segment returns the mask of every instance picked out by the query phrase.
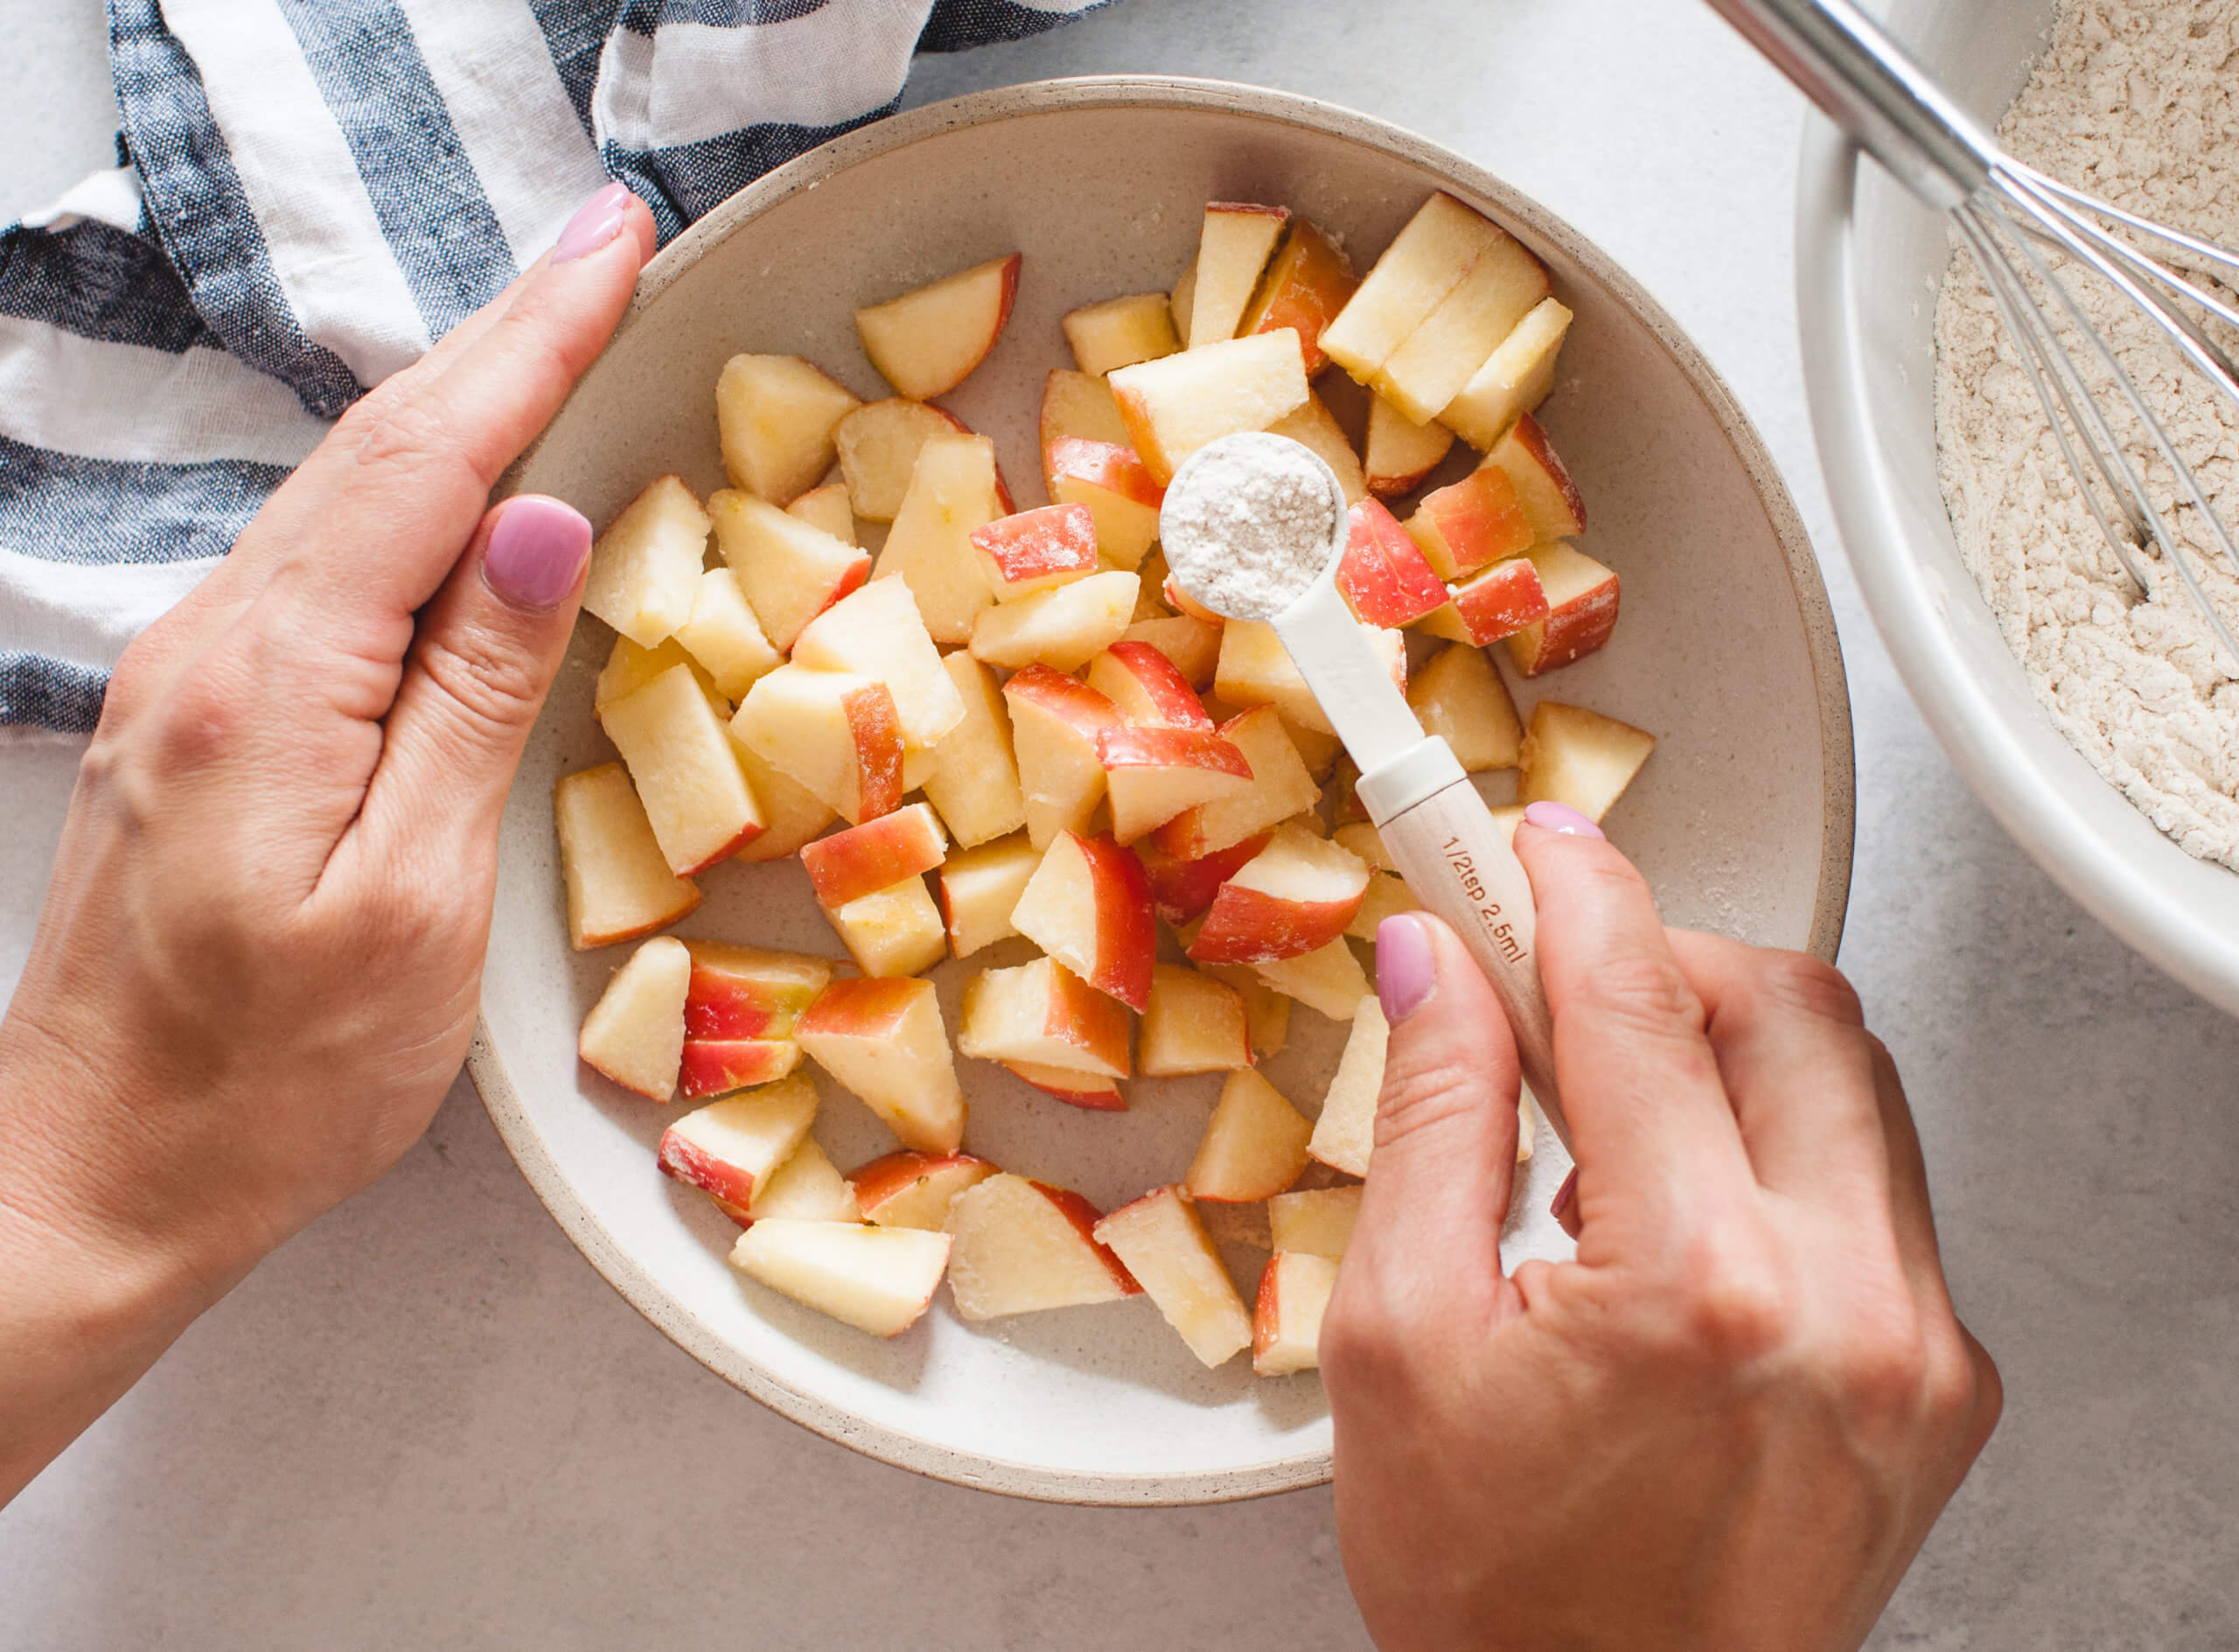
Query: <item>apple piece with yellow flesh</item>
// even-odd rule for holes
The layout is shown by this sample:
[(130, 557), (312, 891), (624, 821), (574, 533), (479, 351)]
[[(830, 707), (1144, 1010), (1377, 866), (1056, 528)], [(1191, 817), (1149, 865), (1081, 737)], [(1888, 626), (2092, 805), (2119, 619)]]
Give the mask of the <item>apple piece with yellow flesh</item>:
[(964, 702), (921, 618), (910, 589), (900, 580), (884, 580), (860, 589), (821, 613), (799, 633), (792, 651), (792, 664), (807, 668), (850, 673), (885, 682), (894, 701), (906, 748), (930, 752), (965, 716)]
[(1083, 829), (1105, 792), (1106, 776), (1097, 753), (1101, 731), (1121, 723), (1120, 714), (1106, 697), (1076, 680), (1043, 666), (1029, 665), (1018, 671), (1004, 686), (1003, 694), (1009, 713), (1029, 836), (1037, 848), (1046, 848), (1061, 831)]
[(1531, 545), (1573, 537), (1585, 532), (1587, 519), (1579, 490), (1538, 422), (1529, 413), (1521, 415), (1487, 454), (1480, 468), (1497, 469), (1508, 477), (1529, 524)]
[(1366, 975), (1345, 939), (1341, 937), (1314, 951), (1290, 958), (1258, 963), (1250, 966), (1266, 986), (1334, 1021), (1352, 1019), (1363, 996), (1370, 991)]
[(1140, 567), (1157, 537), (1164, 484), (1154, 479), (1133, 449), (1124, 443), (1063, 436), (1045, 449), (1048, 491), (1057, 503), (1085, 506), (1092, 516), (1099, 554), (1113, 566), (1128, 570)]
[(983, 436), (952, 434), (931, 436), (920, 448), (910, 481), (877, 562), (876, 578), (898, 576), (910, 586), (926, 628), (935, 641), (948, 646), (968, 639), (974, 617), (994, 601), (971, 533), (1011, 512), (998, 473), (992, 441)]
[(851, 545), (859, 543), (855, 517), (844, 480), (829, 480), (800, 495), (785, 507), (786, 513)]
[(1308, 400), (1299, 408), (1268, 427), (1268, 432), (1298, 442), (1323, 460), (1338, 479), (1345, 502), (1349, 506), (1369, 493), (1361, 459), (1333, 414), (1319, 396), (1309, 392)]
[(790, 1036), (799, 1018), (829, 983), (834, 969), (829, 960), (812, 955), (696, 938), (685, 943), (692, 962), (684, 1012), (686, 1034), (690, 1040), (783, 1039)]
[(1419, 422), (1439, 416), (1517, 324), (1549, 293), (1548, 275), (1541, 261), (1518, 241), (1496, 227), (1494, 234), (1460, 282), (1381, 365), (1373, 386), (1407, 417)]
[(1461, 480), (1426, 495), (1405, 526), (1431, 567), (1441, 578), (1456, 581), (1497, 560), (1521, 554), (1535, 541), (1535, 532), (1511, 482), (1503, 470), (1482, 467)]
[(709, 670), (689, 653), (674, 636), (647, 650), (625, 637), (618, 635), (606, 661), (594, 682), (594, 716), (602, 718), (606, 706), (679, 665), (688, 666), (707, 691), (719, 693)]
[(1241, 336), (1290, 328), (1299, 332), (1308, 375), (1317, 374), (1328, 360), (1320, 344), (1322, 332), (1346, 304), (1360, 283), (1344, 254), (1333, 239), (1309, 220), (1294, 217), (1284, 240), (1264, 272), (1259, 287), (1235, 331)]
[(1538, 575), (1548, 606), (1545, 617), (1504, 639), (1511, 661), (1527, 679), (1573, 662), (1605, 646), (1615, 628), (1620, 607), (1620, 582), (1617, 574), (1561, 540), (1534, 547), (1526, 554)]
[(861, 585), (868, 575), (872, 561), (868, 553), (749, 493), (726, 490), (710, 497), (708, 505), (719, 550), (736, 575), (770, 645), (781, 652), (790, 652), (801, 631), (820, 613)]
[(813, 1137), (805, 1137), (790, 1157), (762, 1184), (745, 1214), (747, 1222), (781, 1220), (832, 1223), (861, 1223), (863, 1216), (850, 1183), (843, 1178)]
[(1001, 1172), (956, 1195), (949, 1209), (945, 1230), (953, 1242), (948, 1275), (958, 1313), (967, 1321), (978, 1321), (1023, 1313), (1120, 1300), (1141, 1290), (1111, 1251), (1092, 1237), (1100, 1214), (1079, 1193)]
[(743, 697), (754, 681), (783, 663), (781, 656), (766, 638), (736, 573), (726, 566), (702, 572), (689, 620), (673, 637), (704, 669), (715, 689), (732, 702)]
[(1156, 1188), (1106, 1216), (1093, 1229), (1093, 1237), (1112, 1250), (1203, 1365), (1216, 1369), (1252, 1343), (1252, 1321), (1188, 1194), (1178, 1185)]
[(731, 731), (743, 745), (811, 791), (853, 825), (889, 812), (898, 806), (903, 794), (903, 738), (892, 695), (885, 683), (848, 673), (816, 670), (790, 664), (757, 681), (734, 718)]
[(1115, 1080), (1107, 1076), (1024, 1062), (1006, 1062), (1001, 1063), (1015, 1077), (1042, 1092), (1071, 1105), (1088, 1111), (1108, 1112), (1127, 1111), (1126, 1104)]
[(1318, 1348), (1321, 1328), (1337, 1276), (1337, 1265), (1329, 1258), (1308, 1253), (1277, 1251), (1269, 1258), (1258, 1290), (1252, 1321), (1253, 1370), (1261, 1377), (1280, 1377), (1318, 1369)]
[(1194, 962), (1260, 965), (1302, 955), (1343, 936), (1368, 889), (1369, 868), (1350, 849), (1317, 837), (1294, 823), (1277, 828), (1266, 848), (1223, 884), (1189, 952)]
[(733, 486), (781, 507), (818, 484), (834, 462), (834, 428), (860, 400), (812, 364), (797, 356), (743, 354), (732, 357), (722, 371), (715, 391), (718, 431), (724, 465)]
[(1211, 202), (1206, 206), (1191, 288), (1188, 343), (1192, 350), (1235, 338), (1244, 314), (1290, 218), (1287, 208), (1248, 203)]
[(970, 538), (982, 558), (983, 571), (997, 603), (1009, 602), (1085, 577), (1099, 568), (1098, 537), (1093, 512), (1084, 504), (1058, 504), (1007, 516), (974, 530)]
[(672, 1177), (740, 1207), (750, 1208), (758, 1190), (791, 1156), (807, 1135), (820, 1104), (815, 1089), (805, 1076), (795, 1075), (753, 1092), (712, 1103), (671, 1123), (662, 1136), (658, 1154), (659, 1168)]
[(1313, 1159), (1336, 1170), (1356, 1176), (1367, 1176), (1373, 1147), (1376, 1109), (1382, 1085), (1390, 1027), (1374, 994), (1364, 993), (1357, 1003), (1347, 1044), (1328, 1088), (1307, 1149)]
[(696, 885), (672, 872), (622, 763), (611, 763), (562, 777), (555, 785), (554, 805), (571, 945), (580, 951), (637, 938), (687, 915), (699, 905), (702, 896)]
[(946, 855), (947, 838), (931, 805), (921, 802), (824, 837), (804, 847), (799, 856), (809, 875), (819, 904), (829, 910), (941, 866)]
[(1192, 807), (1156, 830), (1155, 843), (1161, 853), (1178, 860), (1194, 861), (1240, 843), (1314, 807), (1320, 792), (1283, 726), (1281, 715), (1273, 706), (1254, 706), (1221, 725), (1217, 732), (1243, 752), (1252, 778), (1244, 791)]
[(1001, 668), (1016, 669), (1037, 663), (1062, 673), (1076, 671), (1122, 635), (1130, 622), (1140, 584), (1135, 574), (1122, 570), (1106, 570), (981, 610), (971, 630), (969, 651), (974, 658)]
[(997, 1174), (996, 1166), (961, 1152), (936, 1155), (903, 1149), (871, 1161), (851, 1172), (847, 1178), (864, 1219), (880, 1227), (941, 1232), (951, 1204), (957, 1195)]
[(1271, 834), (1263, 831), (1227, 847), (1192, 859), (1178, 859), (1163, 852), (1154, 840), (1139, 845), (1135, 852), (1146, 868), (1157, 914), (1172, 924), (1184, 924), (1210, 909), (1220, 886), (1265, 848)]
[(1088, 686), (1106, 696), (1127, 721), (1140, 727), (1212, 731), (1215, 725), (1184, 674), (1168, 656), (1151, 644), (1121, 639), (1091, 661), (1085, 676)]
[[(1364, 819), (1338, 826), (1331, 834), (1332, 840), (1351, 851), (1374, 871), (1397, 873), (1398, 868), (1376, 827)], [(1433, 673), (1427, 670), (1423, 674), (1423, 680), (1431, 679)]]
[(1022, 833), (951, 854), (940, 872), (940, 902), (951, 952), (959, 959), (1017, 933), (1011, 916), (1043, 857)]
[(729, 1259), (742, 1273), (796, 1301), (867, 1333), (889, 1339), (908, 1329), (924, 1314), (949, 1262), (952, 1243), (946, 1235), (902, 1229), (887, 1230), (846, 1222), (778, 1218), (757, 1221), (737, 1241)]
[(1222, 625), (1178, 614), (1134, 619), (1122, 637), (1121, 642), (1147, 645), (1166, 657), (1193, 691), (1210, 688), (1217, 673)]
[(972, 433), (961, 421), (940, 408), (903, 398), (890, 398), (861, 405), (840, 421), (834, 429), (834, 437), (851, 514), (871, 521), (893, 521), (906, 495), (919, 452), (927, 441), (938, 436)]
[(1081, 373), (1101, 376), (1116, 368), (1175, 353), (1182, 348), (1165, 292), (1152, 292), (1120, 296), (1078, 308), (1061, 317), (1061, 325)]
[(691, 490), (679, 477), (669, 474), (654, 481), (599, 535), (593, 547), (582, 597), (582, 608), (643, 647), (652, 648), (690, 621), (711, 520)]
[(961, 1141), (967, 1115), (934, 986), (930, 981), (908, 978), (834, 979), (797, 1025), (794, 1035), (806, 1053), (837, 1081), (861, 1098), (908, 1148), (931, 1154), (954, 1154)]
[(1047, 957), (1017, 967), (981, 972), (966, 986), (958, 1048), (966, 1056), (1002, 1062), (1023, 1062), (1120, 1078), (1128, 1077), (1128, 1018), (1126, 1007)]
[(685, 1005), (691, 970), (690, 956), (681, 941), (658, 936), (642, 944), (613, 977), (582, 1025), (578, 1048), (581, 1059), (613, 1082), (648, 1099), (666, 1103), (676, 1089), (685, 1043)]
[(621, 756), (664, 855), (675, 875), (687, 877), (731, 854), (763, 829), (759, 809), (723, 722), (689, 670), (678, 666), (608, 706), (601, 721)]
[(833, 807), (738, 740), (735, 728), (732, 743), (764, 816), (765, 830), (738, 851), (733, 859), (749, 864), (789, 859), (838, 818)]
[(1552, 390), (1557, 356), (1573, 316), (1554, 296), (1545, 297), (1517, 323), (1442, 411), (1440, 421), (1480, 450), (1489, 450), (1517, 416), (1533, 411)]
[(1245, 1202), (1266, 1199), (1289, 1187), (1308, 1165), (1308, 1144), (1314, 1126), (1258, 1071), (1238, 1070), (1228, 1076), (1183, 1181), (1193, 1198), (1222, 1202)]
[(1378, 938), (1379, 926), (1385, 918), (1421, 909), (1403, 879), (1392, 873), (1372, 872), (1361, 904), (1345, 931), (1348, 936), (1372, 944)]
[(680, 1091), (687, 1099), (698, 1099), (764, 1085), (786, 1077), (797, 1068), (802, 1052), (791, 1038), (743, 1039), (687, 1039), (681, 1053)]
[(1149, 883), (1139, 861), (1108, 837), (1085, 838), (1066, 831), (1051, 842), (1011, 915), (1014, 927), (1073, 974), (1140, 1013), (1147, 1005), (1156, 940)]
[(990, 669), (960, 651), (944, 657), (941, 664), (964, 705), (965, 719), (944, 736), (931, 755), (931, 765), (923, 782), (924, 791), (959, 845), (967, 847), (999, 839), (1024, 826), (1026, 812), (1006, 703)]
[(1425, 618), (1419, 628), (1426, 634), (1481, 647), (1517, 634), (1548, 617), (1550, 604), (1536, 564), (1528, 554), (1504, 559), (1485, 567), (1453, 589), (1451, 603)]
[(910, 876), (826, 911), (826, 917), (864, 974), (875, 978), (910, 976), (930, 968), (945, 955), (945, 933), (939, 913), (921, 876)]
[(1250, 784), (1252, 772), (1238, 747), (1212, 728), (1189, 728), (1123, 723), (1106, 729), (1099, 735), (1098, 759), (1104, 769), (1112, 812), (1113, 835), (1121, 845), (1133, 843), (1192, 807), (1238, 792)]
[(1414, 422), (1386, 399), (1378, 394), (1371, 399), (1364, 453), (1364, 481), (1371, 492), (1385, 498), (1412, 491), (1439, 465), (1453, 445), (1455, 433), (1440, 422)]
[(1358, 1184), (1282, 1193), (1270, 1198), (1267, 1207), (1272, 1247), (1275, 1251), (1316, 1256), (1335, 1262), (1343, 1258), (1357, 1218), (1363, 1192)]
[[(1220, 699), (1238, 706), (1273, 705), (1292, 724), (1321, 735), (1334, 735), (1335, 729), (1271, 624), (1233, 620), (1225, 623), (1213, 690)], [(1405, 640), (1395, 631), (1364, 625), (1370, 645), (1385, 662), (1395, 686), (1404, 692), (1405, 682)]]
[(1154, 966), (1147, 1007), (1145, 1011), (1137, 1049), (1137, 1069), (1144, 1077), (1160, 1077), (1240, 1070), (1252, 1065), (1246, 1007), (1241, 993), (1186, 965), (1159, 964)]
[(1222, 436), (1264, 429), (1305, 405), (1309, 394), (1297, 331), (1287, 328), (1225, 341), (1117, 370), (1108, 379), (1132, 445), (1154, 480), (1163, 487), (1190, 453)]
[(1420, 547), (1380, 501), (1364, 498), (1349, 510), (1349, 540), (1336, 575), (1337, 587), (1363, 624), (1388, 629), (1406, 625), (1444, 605), (1449, 598), (1446, 584), (1428, 563)]
[(1010, 315), (1017, 290), (1022, 257), (1016, 253), (968, 268), (882, 303), (855, 310), (854, 317), (865, 355), (901, 395), (922, 401), (944, 394), (959, 385), (993, 350)]
[(1529, 731), (1523, 741), (1518, 763), (1518, 801), (1525, 805), (1542, 799), (1561, 802), (1598, 823), (1625, 791), (1653, 750), (1656, 736), (1629, 724), (1578, 707), (1543, 700), (1534, 706)]
[(1245, 1000), (1248, 1031), (1255, 1061), (1265, 1061), (1280, 1053), (1287, 1044), (1292, 1000), (1263, 982), (1251, 966), (1202, 965), (1203, 972), (1238, 991)]
[(1322, 331), (1322, 349), (1357, 380), (1370, 384), (1387, 360), (1434, 312), (1474, 268), (1482, 253), (1506, 233), (1443, 191), (1431, 195), (1379, 257), (1341, 311)]
[(1084, 439), (1125, 448), (1129, 439), (1107, 382), (1102, 378), (1071, 370), (1053, 368), (1046, 379), (1038, 418), (1038, 443), (1043, 463), (1045, 491), (1053, 500), (1057, 499), (1052, 455), (1057, 442), (1070, 438)]
[(1467, 773), (1478, 773), (1517, 766), (1523, 731), (1512, 698), (1489, 655), (1462, 643), (1447, 646), (1424, 668), (1410, 688), (1409, 701), (1426, 733), (1443, 737)]

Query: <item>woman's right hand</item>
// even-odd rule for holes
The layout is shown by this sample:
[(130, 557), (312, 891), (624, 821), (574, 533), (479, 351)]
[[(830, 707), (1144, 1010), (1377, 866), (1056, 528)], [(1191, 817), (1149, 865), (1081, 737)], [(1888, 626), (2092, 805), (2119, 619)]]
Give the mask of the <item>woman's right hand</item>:
[(1995, 1366), (1955, 1316), (1941, 1271), (1920, 1148), (1894, 1068), (1840, 974), (1809, 958), (1662, 928), (1643, 880), (1581, 817), (1537, 806), (1517, 841), (1538, 901), (1541, 968), (1554, 1012), (1557, 1065), (1578, 1158), (1575, 1262), (1528, 1262), (1503, 1278), (1497, 1246), (1513, 1167), (1517, 1068), (1496, 1001), (1453, 932), (1423, 914), (1387, 921), (1378, 939), (1379, 986), (1392, 1029), (1371, 1176), (1323, 1331), (1321, 1361), (1335, 1416), (1337, 1516), (1348, 1575), (1371, 1632), (1385, 1652), (1482, 1648), (1817, 1652), (1859, 1643), (1994, 1426), (2002, 1403)]

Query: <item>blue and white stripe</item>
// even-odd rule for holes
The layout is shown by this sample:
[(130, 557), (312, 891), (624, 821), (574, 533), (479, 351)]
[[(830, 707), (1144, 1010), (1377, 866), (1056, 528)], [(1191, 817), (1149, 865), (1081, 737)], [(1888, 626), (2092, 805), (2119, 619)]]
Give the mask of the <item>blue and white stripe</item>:
[(412, 361), (553, 244), (575, 206), (611, 177), (645, 199), (666, 240), (766, 170), (896, 107), (914, 52), (949, 52), (1038, 32), (1106, 0), (108, 0), (123, 166), (88, 180), (46, 212), (0, 229), (0, 722), (83, 732), (95, 721), (108, 672), (126, 644), (206, 574), (262, 503), (355, 397)]

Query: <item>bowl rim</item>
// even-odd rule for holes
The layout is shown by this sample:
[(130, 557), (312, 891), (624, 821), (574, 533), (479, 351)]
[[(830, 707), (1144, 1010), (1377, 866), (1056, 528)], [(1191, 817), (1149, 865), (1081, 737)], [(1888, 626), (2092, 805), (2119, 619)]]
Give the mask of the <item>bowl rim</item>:
[[(2060, 746), (2056, 755), (2012, 737), (2012, 721), (1967, 666), (1951, 636), (1948, 591), (1929, 572), (1933, 549), (1912, 527), (1873, 419), (1855, 241), (1862, 153), (1827, 122), (1809, 121), (1800, 150), (1795, 256), (1804, 379), (1824, 477), (1850, 564), (1880, 637), (1910, 696), (1959, 774), (2000, 825), (2054, 883), (2130, 947), (2184, 986), (2229, 1013), (2239, 1014), (2239, 941), (2151, 874), (2149, 859), (2113, 852), (2101, 831), (2066, 798), (2055, 770), (2063, 754), (2127, 811), (2134, 807), (2044, 719), (2041, 733)], [(1980, 600), (1970, 576), (1963, 596)]]
[[(1070, 109), (1118, 108), (1224, 113), (1304, 129), (1399, 158), (1563, 251), (1650, 329), (1690, 383), (1743, 464), (1782, 550), (1804, 629), (1819, 718), (1823, 774), (1822, 861), (1807, 950), (1831, 963), (1840, 943), (1849, 890), (1855, 821), (1852, 733), (1846, 680), (1831, 608), (1803, 520), (1765, 445), (1725, 381), (1658, 303), (1594, 243), (1537, 202), (1468, 159), (1405, 129), (1321, 99), (1238, 83), (1188, 77), (1116, 74), (1039, 80), (971, 93), (887, 117), (832, 140), (751, 182), (686, 231), (648, 263), (615, 338), (618, 341), (661, 294), (706, 251), (779, 203), (856, 164), (957, 129)], [(628, 1302), (700, 1363), (792, 1422), (881, 1461), (952, 1484), (1049, 1502), (1100, 1506), (1177, 1506), (1231, 1502), (1320, 1485), (1331, 1478), (1329, 1450), (1301, 1451), (1245, 1467), (1167, 1474), (1062, 1469), (963, 1452), (863, 1419), (778, 1377), (676, 1310), (668, 1293), (577, 1196), (538, 1135), (480, 1016), (466, 1067), (501, 1138), (538, 1198), (593, 1267)], [(500, 477), (492, 499), (513, 494), (545, 440), (541, 435)]]

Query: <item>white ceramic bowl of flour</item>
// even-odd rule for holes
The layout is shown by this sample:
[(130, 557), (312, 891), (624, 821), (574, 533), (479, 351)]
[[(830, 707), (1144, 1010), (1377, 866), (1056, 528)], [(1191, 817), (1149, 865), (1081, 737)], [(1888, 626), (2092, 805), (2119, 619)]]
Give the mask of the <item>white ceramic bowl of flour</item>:
[[(2226, 1010), (2239, 1014), (2239, 875), (2191, 855), (2168, 839), (2068, 742), (2043, 710), (1960, 555), (1939, 485), (1934, 408), (1936, 299), (1951, 252), (1943, 219), (1927, 211), (1817, 119), (1805, 137), (1798, 229), (1799, 295), (1807, 378), (1826, 477), (1857, 578), (1899, 671), (1954, 763), (2005, 828), (2061, 887), (2144, 956)], [(2057, 14), (2057, 0), (1984, 0), (1968, 7), (1907, 0), (1890, 8), (1889, 24), (1950, 90), (1983, 119), (1994, 122), (2027, 80)]]

